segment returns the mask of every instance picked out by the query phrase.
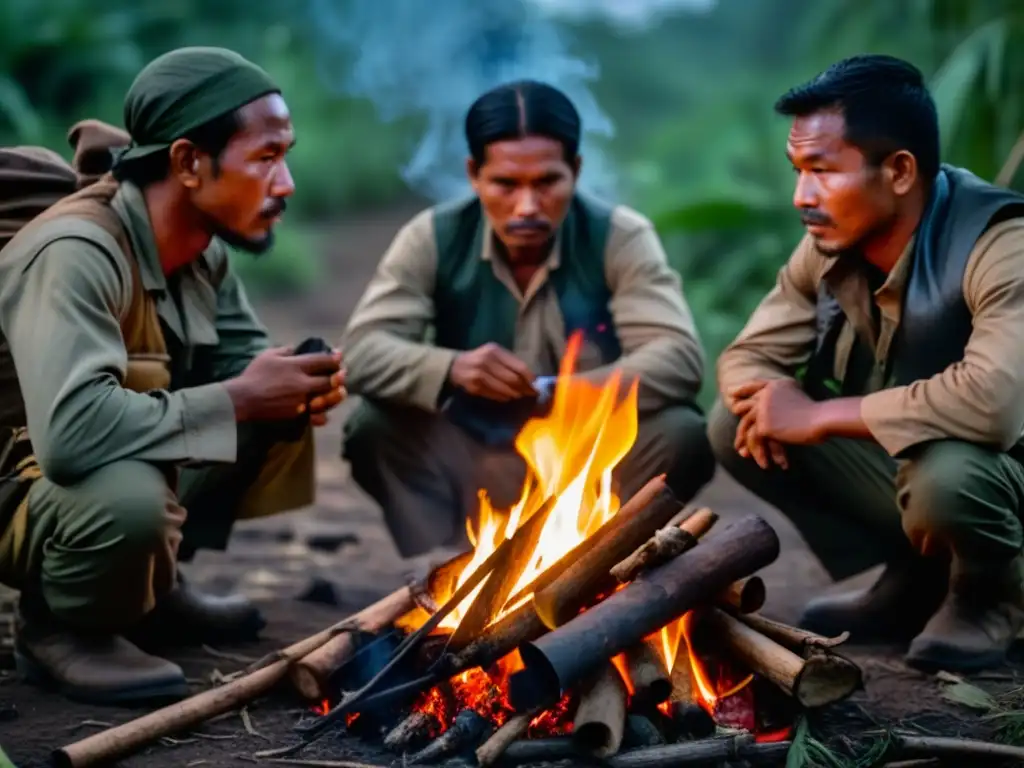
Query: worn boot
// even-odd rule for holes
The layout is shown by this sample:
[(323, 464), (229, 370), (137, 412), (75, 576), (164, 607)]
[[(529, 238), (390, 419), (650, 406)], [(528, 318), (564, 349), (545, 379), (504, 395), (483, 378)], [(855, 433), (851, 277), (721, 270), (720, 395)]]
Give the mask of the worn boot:
[(23, 597), (20, 603), (15, 625), (15, 662), (17, 670), (27, 680), (57, 690), (70, 698), (94, 704), (139, 704), (179, 699), (189, 695), (188, 685), (182, 669), (172, 662), (146, 654), (123, 637), (108, 633), (86, 632), (70, 628), (55, 619), (41, 600)]
[(239, 595), (221, 597), (202, 594), (191, 587), (179, 572), (177, 585), (174, 590), (159, 600), (156, 606), (127, 636), (142, 647), (151, 649), (176, 645), (255, 641), (266, 623), (259, 610), (249, 599)]
[(1024, 557), (1019, 555), (1008, 563), (996, 564), (969, 564), (954, 558), (947, 597), (924, 629), (912, 642), (905, 660), (910, 665), (927, 670), (938, 669), (969, 672), (999, 665), (1004, 662), (1006, 653), (1024, 625)]
[(940, 605), (945, 595), (948, 582), (948, 566), (944, 561), (914, 556), (909, 556), (903, 560), (889, 564), (874, 584), (867, 589), (820, 597), (808, 602), (799, 623), (800, 627), (827, 636), (836, 636), (848, 630), (852, 641), (863, 643), (906, 643), (919, 632)]

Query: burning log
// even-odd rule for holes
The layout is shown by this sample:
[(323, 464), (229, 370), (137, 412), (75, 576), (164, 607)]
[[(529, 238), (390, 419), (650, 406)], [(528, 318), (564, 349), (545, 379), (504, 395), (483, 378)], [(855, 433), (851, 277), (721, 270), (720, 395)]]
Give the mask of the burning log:
[(624, 736), (628, 693), (619, 671), (613, 663), (608, 662), (580, 689), (580, 699), (574, 721), (572, 739), (580, 752), (604, 758), (617, 752)]
[(797, 653), (804, 654), (811, 648), (831, 649), (840, 645), (849, 640), (850, 632), (845, 632), (834, 638), (828, 638), (806, 630), (790, 626), (767, 618), (753, 612), (746, 612), (747, 614), (740, 617), (741, 621), (754, 630)]
[(665, 740), (660, 730), (648, 717), (636, 714), (629, 714), (626, 719), (625, 731), (622, 743), (624, 749), (646, 748), (663, 744)]
[(477, 749), (476, 756), (479, 768), (488, 768), (498, 761), (512, 743), (526, 735), (532, 721), (540, 712), (536, 710), (517, 715), (510, 718), (488, 738), (486, 742)]
[(414, 747), (420, 746), (441, 729), (441, 724), (435, 716), (426, 712), (418, 711), (412, 713), (387, 734), (384, 740), (384, 747), (397, 753), (403, 753)]
[(639, 491), (609, 520), (593, 536), (595, 543), (587, 552), (573, 560), (561, 575), (550, 584), (533, 595), (534, 610), (547, 627), (552, 629), (568, 621), (608, 583), (614, 584), (614, 579), (610, 577), (610, 570), (666, 524), (679, 509), (680, 504), (666, 484), (663, 475), (653, 479)]
[(628, 677), (632, 688), (632, 706), (640, 708), (651, 707), (669, 699), (672, 692), (672, 680), (660, 648), (654, 640), (648, 638), (628, 648), (624, 653)]
[(667, 525), (655, 532), (653, 536), (631, 554), (612, 568), (611, 573), (619, 583), (630, 583), (639, 573), (662, 564), (681, 554), (690, 547), (716, 523), (717, 515), (709, 509), (701, 508), (675, 525)]
[(55, 751), (52, 757), (56, 765), (68, 768), (83, 768), (113, 761), (130, 754), (156, 740), (195, 726), (217, 715), (234, 710), (264, 694), (284, 678), (291, 664), (339, 636), (346, 636), (358, 626), (358, 618), (369, 612), (382, 610), (382, 606), (412, 605), (410, 589), (403, 587), (365, 611), (271, 655), (251, 666), (245, 675), (230, 682), (155, 711), (123, 724), (100, 732)]
[(690, 650), (685, 636), (681, 635), (672, 671), (672, 685), (670, 715), (674, 728), (685, 738), (701, 738), (713, 735), (716, 729), (716, 724), (710, 713), (701, 704), (700, 693), (693, 675), (690, 656)]
[(751, 575), (777, 559), (780, 541), (771, 526), (759, 516), (747, 516), (669, 562), (640, 576), (633, 582), (552, 632), (518, 647), (525, 668), (510, 677), (511, 704), (519, 712), (542, 706), (550, 706), (583, 677), (597, 670), (602, 663), (678, 618), (710, 596), (718, 595), (738, 579)]
[(584, 759), (586, 755), (581, 755), (575, 743), (571, 737), (558, 736), (549, 738), (527, 739), (516, 740), (508, 746), (500, 762), (504, 766), (514, 766), (546, 762), (552, 762), (567, 759)]
[(391, 625), (405, 614), (417, 608), (412, 589), (408, 586), (395, 592), (349, 618), (346, 631), (337, 634), (328, 641), (302, 658), (293, 665), (289, 673), (292, 684), (308, 701), (320, 701), (332, 695), (327, 684), (329, 676), (355, 653), (357, 646), (355, 632), (376, 633)]
[(489, 721), (475, 711), (466, 709), (460, 712), (454, 719), (448, 730), (424, 748), (405, 759), (404, 763), (409, 765), (426, 764), (436, 762), (466, 750), (473, 750), (486, 735), (490, 727)]
[(719, 598), (719, 602), (742, 614), (751, 614), (761, 609), (766, 601), (766, 590), (763, 580), (758, 576), (753, 576), (733, 583)]
[(797, 700), (805, 708), (816, 708), (845, 699), (862, 685), (861, 671), (854, 663), (843, 657), (821, 651), (811, 654), (805, 659), (757, 631), (738, 619), (717, 608), (712, 608), (701, 616), (702, 631), (712, 633), (716, 640), (729, 650), (735, 658), (749, 669), (770, 681)]

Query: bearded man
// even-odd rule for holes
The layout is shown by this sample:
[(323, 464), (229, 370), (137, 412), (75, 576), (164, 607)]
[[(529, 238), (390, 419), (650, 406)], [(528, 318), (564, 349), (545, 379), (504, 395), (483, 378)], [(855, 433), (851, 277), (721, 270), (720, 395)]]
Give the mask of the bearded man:
[(176, 564), (202, 547), (224, 549), (236, 518), (267, 515), (308, 505), (314, 497), (312, 430), (343, 397), (339, 353), (294, 355), (292, 349), (273, 348), (229, 262), (225, 242), (256, 254), (266, 251), (294, 185), (285, 159), (295, 137), (287, 105), (269, 74), (233, 52), (214, 48), (185, 48), (163, 55), (141, 70), (125, 98), (126, 149), (119, 152), (110, 174), (110, 151), (82, 151), (98, 126), (87, 122), (72, 132), (78, 174), (51, 153), (16, 148), (3, 153), (6, 240), (0, 255), (0, 422), (9, 436), (0, 455), (0, 581), (21, 591), (14, 649), (19, 671), (74, 697), (101, 704), (187, 696), (188, 684), (180, 667), (146, 651), (173, 642), (214, 642), (253, 637), (264, 624), (258, 610), (244, 597), (204, 597), (181, 580)]

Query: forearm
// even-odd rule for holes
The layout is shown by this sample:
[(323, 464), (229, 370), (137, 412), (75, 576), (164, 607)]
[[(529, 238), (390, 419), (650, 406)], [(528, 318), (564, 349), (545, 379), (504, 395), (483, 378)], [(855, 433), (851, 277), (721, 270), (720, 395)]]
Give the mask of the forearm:
[(439, 399), (457, 351), (401, 338), (386, 331), (377, 330), (368, 332), (346, 342), (345, 357), (348, 390), (352, 393), (380, 400), (415, 406), (428, 411), (437, 411), (440, 405)]
[(862, 398), (858, 397), (845, 397), (818, 402), (813, 405), (813, 418), (817, 426), (817, 431), (822, 438), (828, 438), (839, 437), (874, 441), (874, 436), (861, 414)]

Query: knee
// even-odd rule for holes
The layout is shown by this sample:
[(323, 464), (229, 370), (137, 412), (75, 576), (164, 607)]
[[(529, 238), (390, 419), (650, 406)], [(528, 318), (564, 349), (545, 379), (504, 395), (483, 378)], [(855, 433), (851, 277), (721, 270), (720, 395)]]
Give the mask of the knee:
[(656, 418), (661, 452), (666, 466), (666, 479), (670, 488), (682, 498), (692, 497), (713, 478), (715, 470), (715, 459), (709, 442), (705, 417), (697, 410), (684, 406), (678, 406), (663, 410)]
[(717, 462), (731, 473), (739, 464), (749, 461), (741, 457), (735, 449), (735, 437), (739, 419), (725, 407), (720, 399), (716, 399), (708, 420), (707, 434), (712, 452)]
[[(954, 543), (959, 529), (979, 524), (988, 516), (978, 506), (993, 508), (999, 501), (999, 487), (993, 480), (992, 467), (997, 458), (993, 451), (966, 442), (949, 440), (932, 443), (922, 448), (919, 453), (900, 467), (897, 479), (897, 498), (902, 513), (904, 529), (913, 544), (927, 554), (939, 542)], [(1012, 499), (1006, 498), (1006, 507), (1012, 506)]]
[(99, 496), (99, 489), (103, 488), (102, 495), (95, 503), (114, 535), (120, 539), (120, 549), (130, 557), (133, 552), (149, 553), (163, 545), (167, 538), (169, 529), (178, 527), (168, 516), (168, 505), (172, 497), (166, 478), (156, 467), (148, 463), (135, 461), (125, 461), (111, 464), (95, 473), (89, 480), (98, 487), (97, 492), (89, 495)]

